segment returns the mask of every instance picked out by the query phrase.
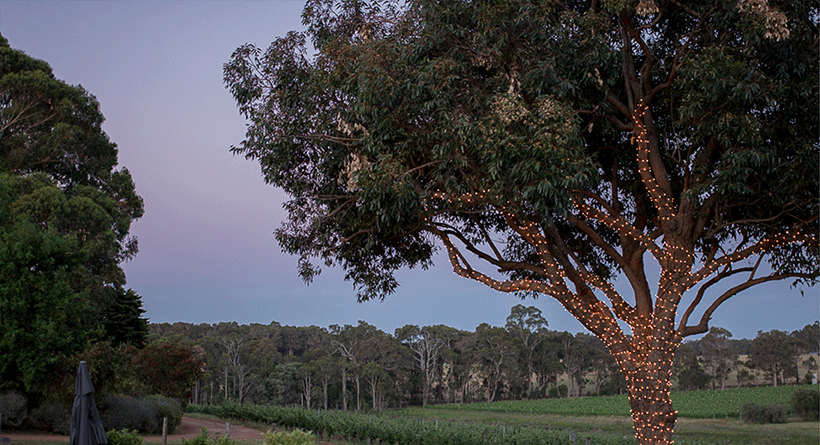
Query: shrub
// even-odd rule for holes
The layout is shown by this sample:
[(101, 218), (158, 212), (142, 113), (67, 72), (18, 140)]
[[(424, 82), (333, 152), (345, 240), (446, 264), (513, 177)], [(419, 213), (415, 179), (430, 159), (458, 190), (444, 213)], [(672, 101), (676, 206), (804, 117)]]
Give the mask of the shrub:
[(70, 415), (71, 411), (70, 407), (61, 403), (51, 402), (47, 402), (32, 410), (29, 415), (29, 421), (34, 429), (47, 430), (57, 434), (67, 435), (70, 431)]
[(185, 341), (164, 341), (149, 343), (133, 357), (132, 365), (136, 377), (143, 389), (142, 393), (159, 394), (179, 399), (186, 403), (194, 384), (202, 375), (204, 364), (194, 350), (192, 343)]
[(786, 408), (782, 405), (779, 404), (759, 405), (753, 402), (749, 402), (742, 407), (742, 419), (747, 423), (756, 423), (760, 424), (767, 423), (786, 423)]
[(235, 445), (236, 441), (229, 438), (230, 437), (225, 436), (213, 439), (208, 437), (208, 429), (203, 427), (200, 435), (190, 440), (187, 440), (183, 438), (181, 440), (181, 445)]
[(27, 416), (25, 407), (28, 399), (21, 394), (15, 391), (8, 391), (0, 395), (0, 419), (2, 419), (2, 425), (15, 427), (20, 426)]
[(120, 430), (111, 430), (107, 431), (106, 435), (109, 445), (143, 445), (143, 439), (138, 435), (136, 430), (129, 431), (125, 429)]
[(767, 423), (786, 423), (787, 419), (787, 412), (786, 407), (780, 404), (768, 404), (764, 410), (765, 414)]
[(180, 443), (183, 445), (209, 445), (208, 429), (203, 426), (201, 434), (189, 440), (182, 438)]
[(263, 434), (264, 440), (263, 445), (313, 445), (316, 443), (313, 434), (309, 433), (297, 428), (290, 433), (282, 431), (274, 432), (269, 431)]
[(173, 432), (181, 423), (183, 411), (180, 405), (176, 400), (158, 395), (143, 397), (120, 396), (107, 396), (105, 402), (100, 409), (100, 414), (104, 425), (108, 428), (122, 430), (135, 430), (142, 433), (157, 434), (162, 433), (163, 418), (168, 417), (168, 433)]
[(791, 406), (792, 410), (795, 414), (800, 416), (805, 420), (820, 420), (820, 391), (809, 389), (798, 389), (792, 394), (791, 401)]
[(211, 445), (236, 445), (236, 441), (232, 439), (231, 439), (227, 436), (223, 436), (213, 439), (211, 439), (209, 443)]
[(744, 422), (749, 423), (759, 423), (757, 424), (765, 423), (764, 407), (753, 402), (749, 402), (742, 407), (741, 416)]
[(158, 416), (157, 418), (160, 429), (162, 426), (162, 420), (164, 417), (168, 417), (168, 434), (172, 433), (181, 423), (183, 414), (183, 409), (180, 403), (174, 399), (160, 395), (154, 395), (146, 397), (148, 402), (154, 405), (158, 408)]
[[(159, 407), (144, 398), (139, 398), (124, 396), (109, 396), (105, 398), (105, 403), (100, 412), (103, 423), (107, 428), (114, 429), (136, 430), (145, 433), (156, 434), (161, 432), (161, 418), (159, 415)], [(159, 422), (156, 420), (160, 418)]]

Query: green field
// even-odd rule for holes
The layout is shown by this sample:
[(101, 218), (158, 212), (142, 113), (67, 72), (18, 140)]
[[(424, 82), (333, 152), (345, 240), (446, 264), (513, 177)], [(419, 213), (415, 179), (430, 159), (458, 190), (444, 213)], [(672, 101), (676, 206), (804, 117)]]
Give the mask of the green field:
[[(406, 445), (450, 444), (454, 445), (511, 444), (573, 444), (623, 445), (635, 442), (626, 397), (585, 397), (585, 398), (483, 403), (464, 405), (440, 405), (427, 408), (411, 408), (389, 411), (385, 413), (323, 412), (281, 407), (252, 405), (189, 406), (189, 410), (224, 417), (312, 430), (325, 437), (363, 442), (377, 440), (383, 443)], [(746, 402), (762, 404), (778, 403), (788, 407), (792, 393), (798, 388), (816, 388), (816, 386), (785, 386), (776, 388), (751, 388), (673, 393), (673, 402), (682, 415), (676, 423), (674, 439), (679, 444), (715, 445), (719, 444), (816, 445), (820, 442), (820, 421), (807, 422), (793, 416), (784, 424), (748, 424), (739, 420), (739, 412)]]
[[(458, 422), (476, 425), (501, 425), (545, 429), (564, 432), (568, 436), (571, 432), (577, 439), (577, 444), (584, 444), (586, 437), (593, 436), (603, 443), (615, 443), (620, 440), (633, 437), (634, 432), (631, 420), (628, 416), (588, 416), (534, 413), (464, 410), (450, 410), (410, 408), (401, 412), (409, 419), (423, 419), (429, 422), (438, 421)], [(705, 419), (683, 418), (677, 421), (673, 438), (676, 444), (683, 445), (688, 444), (711, 445), (725, 444), (764, 445), (817, 445), (820, 441), (820, 422), (804, 422), (793, 419), (785, 424), (768, 424), (764, 425), (748, 424), (736, 419)]]
[[(739, 419), (743, 405), (752, 402), (762, 405), (777, 403), (789, 408), (791, 395), (797, 389), (816, 389), (817, 385), (797, 386), (764, 387), (752, 388), (734, 388), (722, 390), (709, 390), (678, 392), (673, 392), (671, 396), (674, 408), (679, 411), (679, 417), (707, 419), (728, 418)], [(583, 397), (576, 398), (544, 399), (524, 401), (505, 401), (485, 403), (434, 405), (430, 409), (441, 410), (469, 410), (516, 413), (551, 414), (586, 416), (629, 416), (629, 405), (626, 395), (618, 396)]]

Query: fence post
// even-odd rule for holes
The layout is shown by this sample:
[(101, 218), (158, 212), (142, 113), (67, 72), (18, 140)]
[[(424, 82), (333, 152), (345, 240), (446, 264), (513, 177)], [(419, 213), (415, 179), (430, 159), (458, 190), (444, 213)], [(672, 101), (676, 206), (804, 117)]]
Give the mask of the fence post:
[(168, 422), (168, 418), (164, 417), (163, 419), (163, 423), (162, 432), (163, 439), (162, 441), (163, 445), (167, 445)]
[(230, 438), (230, 423), (228, 422), (227, 421), (225, 425), (226, 431), (225, 437), (227, 438)]

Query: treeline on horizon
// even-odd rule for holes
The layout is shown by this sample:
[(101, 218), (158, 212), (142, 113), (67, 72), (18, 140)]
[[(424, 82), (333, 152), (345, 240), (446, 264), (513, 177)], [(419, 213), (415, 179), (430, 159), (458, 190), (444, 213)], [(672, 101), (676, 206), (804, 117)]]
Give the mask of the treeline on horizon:
[[(625, 381), (615, 362), (601, 341), (590, 334), (551, 331), (537, 307), (514, 306), (503, 328), (482, 323), (472, 332), (441, 325), (425, 326), (406, 325), (389, 334), (361, 320), (358, 325), (304, 326), (284, 326), (278, 323), (241, 325), (236, 322), (209, 323), (150, 323), (149, 342), (187, 342), (204, 365), (202, 375), (190, 393), (192, 404), (214, 404), (226, 402), (275, 404), (313, 409), (376, 410), (413, 405), (623, 394), (627, 391)], [(733, 339), (731, 332), (716, 326), (700, 340), (683, 343), (676, 353), (673, 380), (675, 390), (809, 383), (816, 379), (817, 359), (813, 356), (820, 352), (820, 324), (816, 322), (799, 330), (759, 332), (755, 339)]]

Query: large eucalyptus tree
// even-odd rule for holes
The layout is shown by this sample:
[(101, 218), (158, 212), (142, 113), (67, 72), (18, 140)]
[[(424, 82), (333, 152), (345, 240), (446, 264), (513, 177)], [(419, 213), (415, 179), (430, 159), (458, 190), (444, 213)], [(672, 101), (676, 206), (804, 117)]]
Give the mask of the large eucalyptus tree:
[(105, 340), (115, 344), (128, 343), (141, 348), (149, 332), (139, 295), (124, 287), (126, 278), (120, 264), (134, 257), (138, 251), (136, 238), (129, 235), (131, 223), (144, 214), (143, 200), (136, 192), (132, 177), (126, 168), (117, 169), (118, 149), (101, 128), (104, 120), (97, 99), (81, 87), (69, 85), (55, 77), (49, 65), (11, 47), (6, 39), (0, 35), (0, 380), (11, 389), (21, 389), (28, 393), (49, 392), (44, 386), (48, 376), (57, 374), (57, 358), (79, 352), (90, 342)]
[[(685, 337), (709, 331), (709, 319), (723, 302), (760, 283), (793, 278), (812, 285), (818, 274), (818, 7), (816, 3), (757, 0), (632, 0), (551, 1), (541, 0), (436, 1), (310, 0), (303, 13), (305, 30), (276, 39), (265, 52), (249, 44), (238, 48), (224, 68), (225, 81), (249, 123), (246, 139), (233, 151), (260, 162), (266, 181), (288, 192), (288, 219), (275, 233), (284, 250), (301, 256), (300, 273), (308, 281), (319, 271), (311, 259), (342, 266), (363, 299), (384, 297), (397, 287), (393, 272), (402, 267), (430, 266), (436, 248), (446, 250), (453, 272), (501, 291), (550, 295), (607, 345), (626, 377), (638, 443), (668, 443), (676, 417), (668, 394), (673, 352)], [(623, 277), (629, 290), (614, 287), (615, 277)]]

